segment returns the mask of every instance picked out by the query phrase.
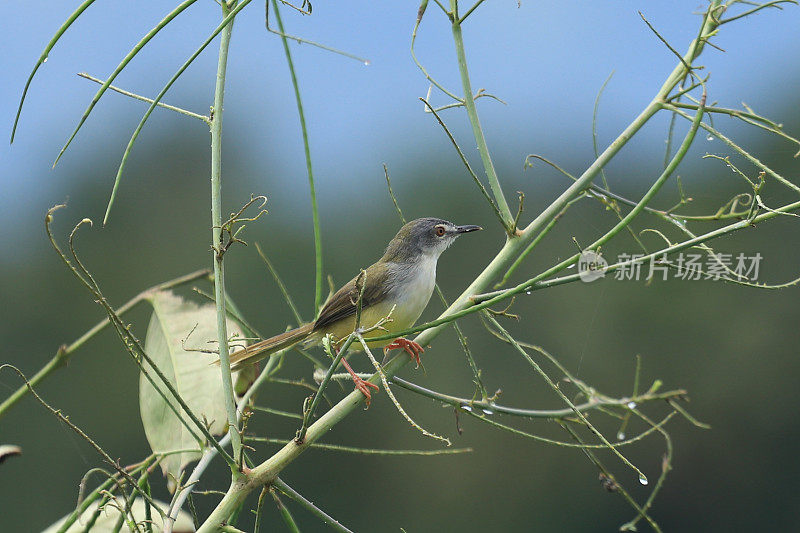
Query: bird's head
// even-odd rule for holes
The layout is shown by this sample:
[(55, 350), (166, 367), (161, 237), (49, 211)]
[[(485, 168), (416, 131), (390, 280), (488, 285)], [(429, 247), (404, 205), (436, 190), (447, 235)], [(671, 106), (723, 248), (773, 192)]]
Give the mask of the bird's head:
[(471, 225), (458, 226), (445, 220), (436, 218), (421, 218), (409, 222), (403, 226), (389, 244), (383, 259), (396, 262), (408, 261), (423, 255), (437, 257), (454, 242), (456, 238), (465, 233), (481, 230), (481, 226)]

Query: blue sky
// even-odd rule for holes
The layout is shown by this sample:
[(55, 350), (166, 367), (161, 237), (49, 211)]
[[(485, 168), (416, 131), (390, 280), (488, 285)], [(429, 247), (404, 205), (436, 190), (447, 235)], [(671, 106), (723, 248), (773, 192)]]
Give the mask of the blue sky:
[[(473, 15), (463, 30), (473, 83), (507, 101), (506, 106), (489, 99), (479, 100), (479, 111), (494, 158), (507, 158), (520, 167), (525, 153), (538, 152), (562, 160), (568, 155), (591, 160), (591, 111), (599, 87), (612, 71), (616, 72), (604, 95), (599, 124), (601, 144), (607, 143), (648, 101), (676, 61), (640, 19), (638, 9), (681, 52), (697, 33), (700, 0), (667, 2), (619, 1), (614, 2), (540, 1), (487, 0)], [(310, 18), (283, 9), (287, 31), (369, 58), (371, 66), (306, 45), (292, 45), (309, 122), (314, 162), (322, 194), (338, 184), (381, 172), (380, 163), (387, 162), (399, 176), (417, 153), (432, 150), (455, 157), (444, 136), (417, 98), (426, 94), (429, 85), (410, 59), (409, 43), (418, 5), (411, 3), (340, 2), (335, 4), (318, 0)], [(56, 170), (49, 168), (98, 86), (74, 75), (81, 70), (104, 78), (136, 41), (172, 8), (169, 2), (110, 0), (95, 3), (65, 35), (32, 83), (14, 146), (0, 142), (2, 196), (0, 206), (4, 214), (19, 217), (37, 196), (52, 194), (49, 204), (70, 188), (63, 180), (97, 149), (119, 155), (145, 107), (124, 97), (109, 93), (97, 107)], [(293, 95), (279, 39), (264, 30), (264, 5), (253, 1), (236, 21), (229, 68), (225, 131), (243, 153), (267, 166), (266, 154), (288, 198), (305, 199), (305, 170)], [(724, 27), (716, 43), (727, 52), (707, 49), (700, 61), (712, 72), (710, 98), (731, 107), (743, 100), (765, 115), (775, 114), (795, 104), (800, 73), (789, 54), (800, 46), (800, 10), (790, 5), (784, 11), (772, 10)], [(24, 80), (44, 46), (77, 3), (50, 1), (27, 1), (4, 14), (0, 130), (8, 136)], [(114, 84), (145, 95), (154, 95), (219, 21), (219, 7), (211, 0), (199, 0), (152, 41)], [(423, 20), (417, 43), (418, 56), (434, 76), (453, 91), (460, 91), (450, 30), (443, 16), (432, 3)], [(211, 101), (217, 52), (212, 44), (164, 100), (203, 113)], [(159, 130), (202, 132), (205, 125), (158, 111), (151, 119), (141, 139), (159, 139)], [(457, 109), (444, 115), (467, 149), (473, 147), (464, 113)], [(645, 155), (663, 146), (664, 128), (651, 128), (638, 142)], [(109, 189), (113, 175), (90, 177)], [(433, 91), (433, 102), (446, 103), (444, 96)]]

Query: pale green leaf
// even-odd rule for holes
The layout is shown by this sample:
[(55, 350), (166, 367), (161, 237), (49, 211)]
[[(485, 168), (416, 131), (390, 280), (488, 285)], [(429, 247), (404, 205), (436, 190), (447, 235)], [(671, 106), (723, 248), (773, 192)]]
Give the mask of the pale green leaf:
[[(218, 358), (217, 354), (197, 350), (213, 351), (218, 349), (215, 306), (208, 304), (200, 306), (193, 302), (185, 300), (169, 291), (162, 291), (154, 294), (150, 299), (154, 311), (149, 324), (145, 344), (145, 350), (171, 382), (187, 404), (199, 419), (207, 421), (211, 435), (222, 435), (226, 430), (226, 413), (219, 366), (213, 364)], [(178, 418), (162, 396), (141, 373), (140, 378), (140, 411), (146, 436), (154, 453), (158, 453), (195, 448), (199, 449), (201, 445)], [(161, 463), (163, 473), (171, 475), (170, 485), (187, 464), (199, 458), (200, 454), (195, 451), (166, 456)], [(228, 319), (228, 334), (242, 337), (241, 328), (234, 322)], [(160, 388), (171, 401), (178, 412), (184, 412), (160, 383)]]
[[(109, 533), (113, 531), (120, 516), (119, 508), (124, 509), (125, 501), (118, 497), (115, 502), (111, 501), (105, 504), (91, 530), (92, 533)], [(84, 531), (86, 525), (97, 510), (99, 502), (95, 502), (85, 510), (79, 518), (67, 529), (65, 533), (79, 533)], [(191, 532), (195, 531), (191, 515), (184, 511), (180, 511), (173, 527), (173, 533)], [(138, 498), (133, 502), (131, 511), (137, 523), (141, 523), (145, 518), (146, 514), (144, 500)], [(158, 512), (151, 512), (153, 532), (163, 531), (163, 522)], [(53, 533), (57, 532), (70, 515), (63, 517), (43, 531), (43, 533)], [(166, 512), (168, 504), (157, 501), (155, 502)], [(123, 527), (123, 531), (127, 531), (127, 528)], [(130, 514), (126, 518), (130, 520)]]

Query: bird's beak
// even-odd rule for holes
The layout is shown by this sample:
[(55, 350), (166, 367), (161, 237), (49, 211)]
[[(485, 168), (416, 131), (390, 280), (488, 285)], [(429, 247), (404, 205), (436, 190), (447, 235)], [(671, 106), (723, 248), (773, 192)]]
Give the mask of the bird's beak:
[(482, 230), (482, 227), (475, 225), (464, 225), (462, 226), (457, 226), (456, 229), (456, 233), (459, 234), (476, 231)]

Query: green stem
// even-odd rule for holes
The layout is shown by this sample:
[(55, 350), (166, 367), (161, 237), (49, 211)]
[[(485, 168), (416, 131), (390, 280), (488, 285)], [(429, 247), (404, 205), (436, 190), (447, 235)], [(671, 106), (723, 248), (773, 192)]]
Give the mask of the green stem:
[[(229, 431), (234, 459), (238, 461), (241, 454), (241, 437), (239, 433), (236, 412), (236, 406), (231, 373), (229, 355), (224, 277), (224, 263), (221, 173), (222, 157), (222, 125), (225, 82), (228, 54), (234, 19), (222, 29), (219, 52), (213, 109), (211, 115), (211, 187), (212, 221), (212, 241), (214, 272), (215, 301), (217, 314), (217, 330), (221, 376)], [(226, 3), (222, 2), (223, 17), (229, 14), (230, 8)], [(232, 467), (234, 478), (239, 474)]]
[[(604, 474), (606, 478), (615, 482), (616, 490), (637, 512), (641, 512), (641, 507), (637, 503), (624, 488), (621, 484), (617, 483), (613, 475), (597, 457), (597, 456), (591, 449), (587, 447), (583, 441), (571, 426), (562, 423), (561, 425), (564, 430), (568, 432), (581, 447), (591, 462)], [(645, 513), (644, 516), (656, 533), (661, 533), (661, 529), (658, 525), (650, 516)]]
[[(552, 410), (539, 410), (525, 409), (503, 406), (487, 400), (479, 401), (444, 394), (420, 386), (394, 376), (391, 382), (402, 388), (437, 401), (461, 408), (465, 406), (507, 415), (525, 418), (552, 419), (561, 419), (575, 415), (575, 411), (571, 408)], [(662, 393), (637, 395), (627, 398), (611, 398), (603, 396), (597, 396), (589, 401), (575, 406), (578, 411), (583, 412), (604, 407), (624, 407), (632, 401), (638, 404), (642, 404), (651, 401), (664, 400), (682, 396), (687, 392), (683, 390), (675, 390)]]
[(256, 250), (272, 275), (287, 304), (295, 317), (298, 326), (303, 325), (303, 320), (290, 294), (274, 266), (261, 248), (260, 244), (257, 241), (255, 244)]
[(464, 95), (462, 100), (470, 121), (477, 146), (495, 201), (502, 215), (507, 233), (513, 233), (513, 216), (504, 195), (493, 164), (478, 116), (469, 75), (461, 27), (461, 22), (458, 17), (457, 0), (450, 0), (452, 23), (452, 30)]
[(564, 393), (561, 389), (544, 371), (540, 366), (495, 319), (495, 318), (487, 314), (486, 318), (527, 361), (550, 387), (570, 409), (585, 426), (610, 450), (626, 465), (636, 472), (640, 482), (645, 486), (648, 482), (647, 478), (641, 470), (632, 463), (608, 441), (606, 437), (590, 423), (586, 417), (568, 397)]
[[(800, 193), (800, 186), (793, 183), (788, 180), (735, 143), (729, 138), (711, 126), (705, 123), (701, 123), (700, 127), (726, 144), (736, 151), (751, 163), (762, 170), (782, 184), (796, 192)], [(691, 116), (680, 110), (676, 106), (669, 104), (665, 104), (665, 108), (675, 112), (680, 116), (687, 120), (691, 120)]]
[(296, 435), (295, 441), (299, 443), (304, 442), (309, 424), (321, 399), (323, 398), (324, 391), (330, 381), (331, 377), (340, 363), (352, 343), (355, 339), (355, 335), (351, 334), (346, 340), (333, 358), (332, 356), (333, 361), (327, 372), (314, 395), (311, 404), (305, 412), (303, 416), (303, 420), (301, 426)]
[(272, 496), (288, 530), (292, 533), (301, 533), (289, 509), (285, 506), (280, 498), (274, 490), (270, 492)]
[(256, 533), (260, 533), (261, 529), (261, 525), (263, 518), (263, 506), (265, 497), (268, 492), (268, 488), (264, 487), (261, 492), (259, 496), (256, 508), (254, 527), (253, 532)]
[[(60, 347), (52, 359), (29, 380), (32, 387), (36, 386), (53, 372), (66, 364), (74, 352), (80, 348), (83, 344), (92, 338), (111, 323), (107, 318), (98, 323), (71, 344)], [(116, 310), (116, 315), (122, 315), (149, 297), (152, 293), (182, 285), (206, 277), (210, 272), (206, 268), (162, 283), (146, 289), (127, 302)], [(0, 419), (20, 400), (30, 392), (27, 385), (23, 384), (16, 391), (0, 404)]]
[(459, 21), (459, 24), (463, 23), (468, 16), (478, 7), (482, 4), (484, 0), (478, 0), (464, 15), (460, 17)]
[(572, 203), (577, 201), (581, 198), (575, 198), (568, 203), (536, 236), (525, 249), (517, 258), (508, 269), (500, 281), (494, 287), (498, 288), (504, 285), (509, 280), (516, 270), (533, 250), (557, 223), (562, 217)]
[(644, 504), (638, 512), (636, 517), (629, 522), (620, 527), (620, 531), (635, 531), (637, 523), (643, 518), (647, 520), (649, 517), (647, 513), (651, 508), (656, 497), (662, 488), (667, 475), (672, 468), (673, 448), (672, 440), (669, 435), (662, 427), (658, 427), (651, 419), (634, 409), (632, 411), (643, 420), (662, 434), (665, 440), (666, 450), (663, 457), (662, 464), (662, 470), (649, 496)]
[(415, 42), (420, 23), (427, 8), (428, 0), (422, 0), (419, 9), (415, 25), (412, 32), (410, 51), (413, 61), (429, 82), (458, 103), (461, 103), (461, 99), (452, 92), (444, 87), (432, 77), (425, 68), (419, 61), (416, 55), (415, 48)]
[[(385, 449), (362, 448), (335, 444), (314, 443), (310, 447), (320, 450), (367, 455), (394, 456), (430, 456), (449, 455), (472, 452), (472, 448), (450, 448), (431, 450)], [(248, 437), (245, 442), (260, 442), (268, 444), (285, 445), (290, 442), (290, 439), (284, 439), (265, 437)], [(351, 379), (351, 375), (347, 374), (341, 377), (344, 379)], [(369, 378), (372, 374), (364, 374), (364, 378)]]
[(95, 0), (84, 0), (58, 29), (47, 45), (34, 66), (26, 81), (20, 100), (12, 129), (10, 143), (13, 144), (23, 105), (30, 85), (39, 67), (47, 61), (49, 53), (65, 32), (81, 15), (87, 8), (93, 4)]
[[(119, 88), (113, 85), (109, 85), (108, 89), (137, 100), (151, 104), (155, 103), (156, 106), (173, 111), (177, 113), (209, 123), (209, 117), (175, 106), (161, 102), (157, 102), (153, 99)], [(84, 72), (82, 72), (77, 74), (78, 76), (102, 85), (105, 83), (104, 80), (94, 77)]]
[(290, 50), (281, 17), (276, 0), (272, 0), (273, 10), (280, 33), (293, 85), (302, 133), (307, 171), (309, 183), (314, 231), (314, 239), (316, 264), (315, 281), (314, 317), (318, 313), (322, 305), (323, 277), (323, 261), (320, 225), (310, 150), (307, 129), (299, 86)]
[(342, 533), (352, 533), (352, 531), (344, 526), (335, 519), (323, 511), (284, 482), (281, 478), (276, 478), (273, 484), (278, 490), (293, 499), (327, 524), (333, 529)]

